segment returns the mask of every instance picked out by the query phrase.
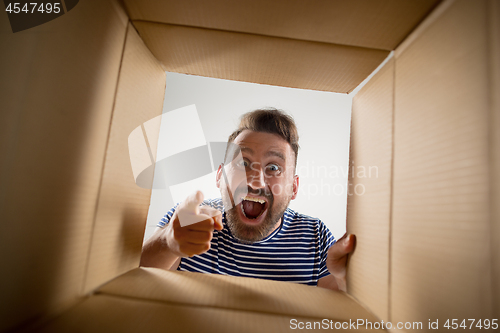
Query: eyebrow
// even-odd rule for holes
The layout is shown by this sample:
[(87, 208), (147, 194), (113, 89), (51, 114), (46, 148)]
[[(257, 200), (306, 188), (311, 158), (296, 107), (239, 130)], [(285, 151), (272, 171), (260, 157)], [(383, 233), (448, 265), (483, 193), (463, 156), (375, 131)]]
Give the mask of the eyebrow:
[(248, 152), (249, 154), (253, 154), (254, 152), (251, 148), (243, 146), (240, 146), (241, 153), (242, 152)]
[[(284, 161), (286, 161), (285, 155), (282, 152), (278, 151), (270, 150), (265, 155), (265, 157), (274, 156), (279, 158), (283, 160)], [(251, 148), (243, 146), (240, 148), (242, 152), (246, 152), (253, 156), (254, 152)]]
[(272, 151), (268, 151), (265, 156), (267, 157), (268, 156), (274, 156), (279, 158), (283, 160), (284, 161), (286, 161), (285, 157), (283, 153), (278, 151), (274, 151), (270, 150)]

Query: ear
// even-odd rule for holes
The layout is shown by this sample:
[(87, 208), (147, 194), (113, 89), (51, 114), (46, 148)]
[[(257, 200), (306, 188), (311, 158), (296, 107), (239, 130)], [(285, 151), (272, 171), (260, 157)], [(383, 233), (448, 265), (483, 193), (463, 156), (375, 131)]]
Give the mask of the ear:
[(292, 200), (293, 200), (297, 197), (299, 186), (299, 177), (298, 175), (294, 175), (293, 184), (293, 193), (291, 199)]
[(220, 188), (220, 182), (222, 174), (222, 169), (224, 165), (223, 163), (219, 165), (216, 176), (216, 184), (217, 188)]

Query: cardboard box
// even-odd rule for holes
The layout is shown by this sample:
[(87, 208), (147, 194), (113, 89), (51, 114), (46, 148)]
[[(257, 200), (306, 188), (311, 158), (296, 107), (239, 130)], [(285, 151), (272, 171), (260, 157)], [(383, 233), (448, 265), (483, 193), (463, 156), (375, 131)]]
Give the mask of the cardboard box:
[[(90, 0), (79, 3), (65, 1), (66, 14), (44, 24), (13, 34), (6, 14), (0, 15), (0, 154), (1, 158), (0, 189), (1, 235), (0, 331), (88, 331), (194, 331), (283, 331), (291, 329), (291, 321), (341, 323), (359, 319), (397, 323), (422, 322), (422, 330), (429, 330), (429, 323), (439, 321), (439, 329), (451, 319), (500, 319), (500, 133), (500, 4), (494, 0), (333, 1), (313, 3), (300, 1), (184, 1)], [(395, 49), (393, 57), (353, 98), (351, 157), (354, 165), (378, 165), (378, 178), (351, 177), (351, 182), (365, 186), (365, 194), (348, 198), (348, 231), (358, 234), (358, 246), (349, 264), (349, 295), (278, 282), (138, 269), (150, 192), (135, 186), (128, 161), (127, 136), (134, 128), (161, 113), (164, 94), (165, 70), (235, 80), (345, 93), (352, 91)]]

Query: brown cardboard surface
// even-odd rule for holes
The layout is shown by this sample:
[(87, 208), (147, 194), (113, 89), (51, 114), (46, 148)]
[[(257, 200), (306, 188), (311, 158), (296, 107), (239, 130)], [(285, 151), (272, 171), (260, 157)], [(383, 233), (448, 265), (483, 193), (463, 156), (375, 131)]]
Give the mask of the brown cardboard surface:
[[(236, 309), (213, 307), (203, 307), (186, 304), (179, 304), (105, 295), (95, 295), (67, 313), (40, 331), (53, 333), (64, 332), (86, 332), (90, 333), (111, 332), (156, 332), (160, 333), (169, 332), (212, 332), (216, 333), (225, 332), (292, 332), (291, 320), (296, 320), (296, 326), (300, 322), (305, 326), (309, 322), (312, 328), (317, 323), (316, 329), (307, 329), (308, 332), (329, 331), (331, 326), (337, 323), (326, 319), (327, 326), (321, 326), (324, 318), (311, 318), (303, 316), (281, 315), (271, 314), (260, 311), (241, 311)], [(346, 331), (366, 331), (362, 326), (357, 329), (346, 329)], [(343, 325), (348, 327), (348, 322)], [(297, 326), (294, 330), (299, 330)]]
[[(175, 72), (317, 90), (349, 92), (370, 73), (438, 1), (416, 0), (409, 2), (373, 0), (325, 2), (315, 6), (296, 1), (241, 1), (237, 7), (223, 1), (125, 1), (147, 48), (132, 27), (118, 1), (83, 1), (68, 14), (43, 25), (12, 35), (6, 15), (0, 15), (0, 155), (2, 159), (0, 178), (0, 243), (2, 275), (0, 282), (0, 331), (21, 327), (77, 304), (91, 290), (138, 264), (150, 191), (135, 187), (128, 157), (127, 136), (136, 127), (160, 113), (165, 81), (163, 69)], [(353, 185), (366, 185), (364, 195), (349, 199), (348, 230), (358, 235), (358, 247), (350, 262), (349, 291), (383, 319), (395, 322), (435, 320), (500, 317), (500, 91), (500, 6), (497, 0), (449, 1), (415, 33), (354, 100), (352, 150), (353, 166), (378, 166), (377, 179), (352, 177)], [(377, 319), (349, 296), (317, 288), (278, 282), (137, 268), (107, 284), (46, 327), (46, 331), (249, 331), (289, 331), (291, 318), (317, 320)], [(389, 90), (395, 85), (394, 99)]]
[[(165, 89), (165, 73), (158, 62), (146, 47), (131, 24), (127, 31), (127, 35), (112, 118), (104, 167), (103, 177), (99, 195), (91, 246), (85, 290), (90, 291), (105, 282), (139, 265), (140, 256), (151, 191), (137, 186), (132, 172), (128, 144), (128, 137), (135, 128), (155, 117), (161, 115)], [(156, 148), (152, 153), (156, 156)], [(159, 127), (155, 129), (159, 133)]]
[(492, 318), (492, 307), (489, 180), (489, 113), (487, 15), (486, 1), (458, 1), (453, 3), (396, 58), (393, 212), (391, 290), (391, 321), (417, 321), (439, 320), (442, 325), (447, 319)]
[(348, 277), (348, 292), (374, 312), (377, 316), (387, 321), (389, 316), (390, 225), (392, 178), (393, 118), (394, 63), (392, 58), (356, 95), (353, 100), (351, 123), (351, 131), (349, 189), (347, 217), (347, 232), (356, 234), (357, 238), (356, 250), (350, 259)]
[(2, 273), (0, 279), (0, 331), (26, 324), (48, 314), (75, 304), (81, 297), (86, 263), (111, 114), (125, 35), (127, 17), (123, 9), (113, 1), (83, 1), (67, 14), (45, 24), (13, 34), (5, 13), (0, 14), (0, 151), (1, 161), (0, 184), (0, 245)]
[(388, 56), (388, 51), (288, 39), (214, 30), (136, 21), (134, 24), (146, 44), (167, 71), (226, 79), (289, 87), (346, 93), (352, 90), (378, 66)]
[(490, 120), (490, 153), (491, 201), (491, 226), (492, 262), (493, 302), (493, 317), (500, 318), (500, 215), (500, 3), (495, 0), (490, 0), (488, 3), (489, 42), (490, 90), (491, 109)]
[(360, 318), (375, 321), (379, 320), (346, 294), (321, 288), (283, 282), (257, 279), (208, 274), (172, 271), (168, 271), (152, 268), (139, 268), (125, 274), (98, 289), (97, 293), (133, 298), (147, 299), (151, 301), (161, 301), (188, 305), (270, 313), (317, 318), (327, 318), (342, 321), (351, 319), (355, 320)]
[(236, 1), (232, 2), (219, 0), (212, 1), (194, 0), (181, 1), (169, 0), (124, 0), (132, 20), (138, 20), (247, 33), (287, 38), (388, 50), (393, 50), (440, 0), (368, 0), (346, 1), (341, 0), (319, 1), (282, 0), (278, 1), (252, 0)]

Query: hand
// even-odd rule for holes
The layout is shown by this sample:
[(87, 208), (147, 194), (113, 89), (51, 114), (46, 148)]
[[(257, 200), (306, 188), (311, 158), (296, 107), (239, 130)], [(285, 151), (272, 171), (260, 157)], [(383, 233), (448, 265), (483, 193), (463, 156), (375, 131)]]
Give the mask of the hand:
[[(203, 194), (199, 191), (188, 197), (183, 203), (181, 203), (177, 208), (169, 222), (164, 228), (158, 228), (154, 233), (145, 243), (143, 247), (140, 266), (155, 267), (165, 269), (174, 269), (180, 258), (204, 253), (210, 249), (210, 242), (212, 238), (214, 230), (221, 230), (223, 229), (221, 212), (211, 207), (205, 206), (199, 206), (203, 201)], [(196, 222), (182, 227), (179, 220), (179, 214), (183, 222)]]
[(327, 267), (330, 273), (334, 278), (337, 285), (338, 290), (346, 291), (346, 285), (347, 261), (348, 255), (354, 251), (356, 240), (356, 236), (353, 234), (345, 235), (338, 240), (335, 244), (330, 247), (328, 251), (327, 262)]
[[(175, 211), (169, 223), (165, 229), (165, 237), (168, 248), (175, 254), (180, 257), (189, 257), (206, 252), (210, 249), (210, 242), (212, 239), (214, 229), (218, 230), (222, 230), (222, 216), (221, 212), (211, 207), (203, 206), (199, 206), (203, 201), (203, 194), (199, 191), (189, 196), (184, 202), (183, 201)], [(181, 222), (185, 227), (181, 226)]]
[(211, 207), (205, 206), (199, 206), (203, 201), (203, 196), (202, 192), (198, 191), (191, 195), (183, 202), (178, 206), (165, 230), (165, 238), (167, 245), (171, 252), (180, 257), (191, 256), (204, 253), (210, 249), (210, 242), (212, 238), (214, 230), (223, 230), (221, 212)]

